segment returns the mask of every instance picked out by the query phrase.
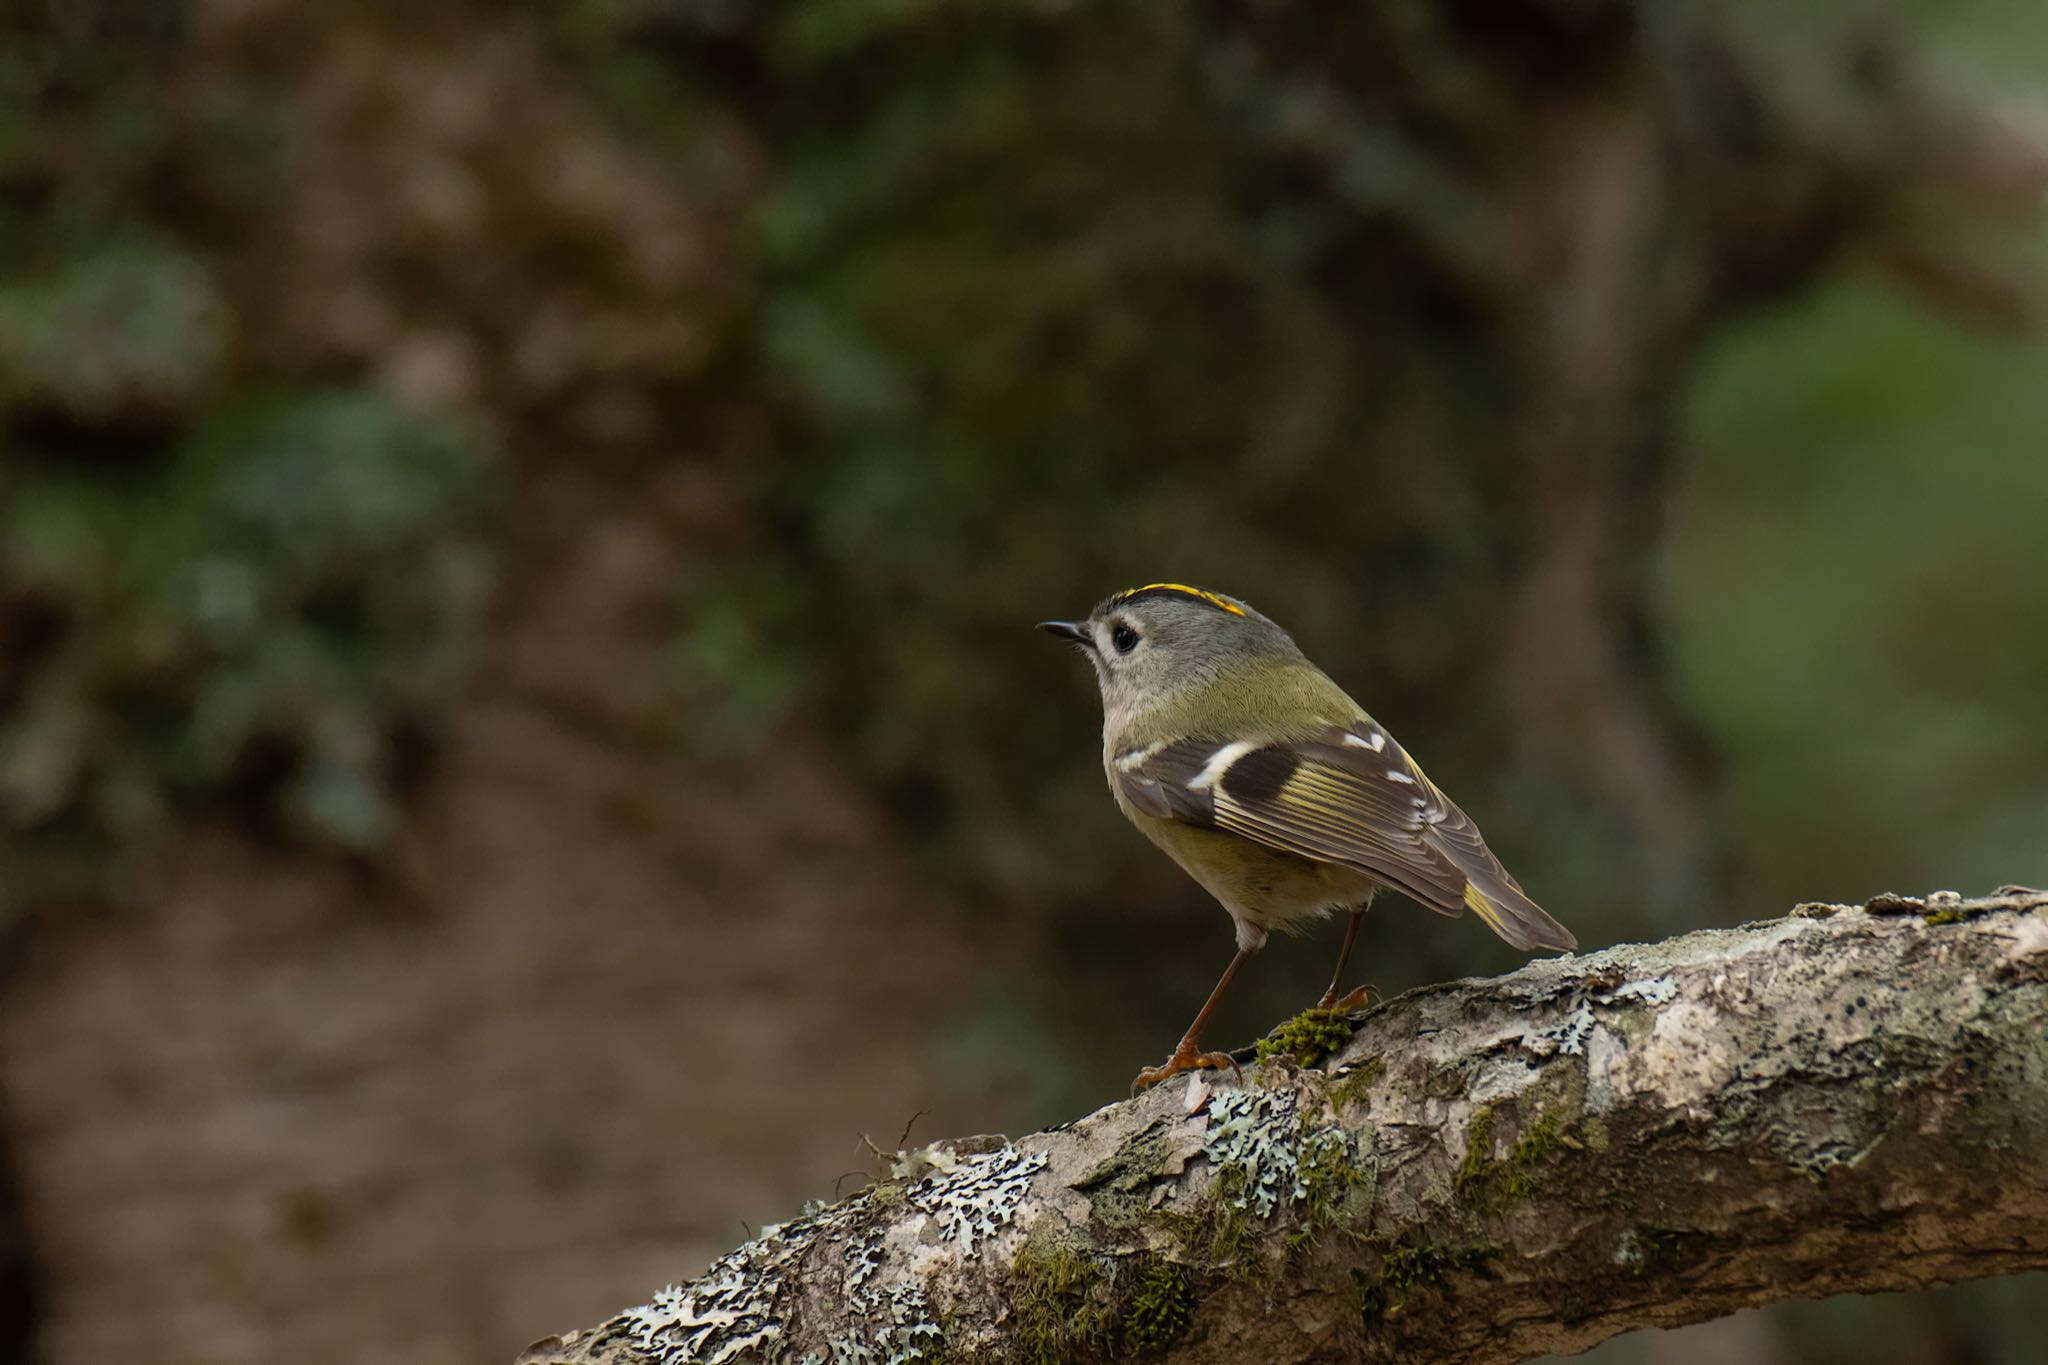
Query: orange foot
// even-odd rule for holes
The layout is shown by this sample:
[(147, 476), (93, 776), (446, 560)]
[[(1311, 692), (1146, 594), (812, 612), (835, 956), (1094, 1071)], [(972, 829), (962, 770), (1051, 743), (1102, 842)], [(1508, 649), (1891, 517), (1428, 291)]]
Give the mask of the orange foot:
[(1340, 998), (1336, 997), (1334, 989), (1327, 991), (1317, 1004), (1317, 1008), (1345, 1011), (1366, 1008), (1377, 1002), (1379, 995), (1375, 987), (1367, 985), (1355, 989)]
[(1228, 1053), (1216, 1052), (1203, 1053), (1197, 1050), (1192, 1040), (1184, 1038), (1173, 1055), (1162, 1065), (1141, 1070), (1131, 1086), (1133, 1097), (1141, 1090), (1183, 1072), (1200, 1069), (1229, 1069), (1236, 1073), (1239, 1069), (1237, 1062)]

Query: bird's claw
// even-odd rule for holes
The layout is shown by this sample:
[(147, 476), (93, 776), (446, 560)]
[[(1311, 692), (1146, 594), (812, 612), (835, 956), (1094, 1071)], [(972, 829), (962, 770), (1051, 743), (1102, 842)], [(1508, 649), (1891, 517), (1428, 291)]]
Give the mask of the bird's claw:
[(1187, 1071), (1202, 1069), (1230, 1069), (1241, 1081), (1242, 1073), (1237, 1062), (1230, 1054), (1222, 1052), (1199, 1052), (1192, 1043), (1184, 1042), (1162, 1066), (1143, 1068), (1134, 1081), (1130, 1090), (1133, 1097), (1143, 1089)]
[(1325, 993), (1315, 1006), (1319, 1009), (1345, 1011), (1368, 1008), (1379, 1001), (1380, 996), (1375, 986), (1365, 985), (1351, 991), (1341, 997), (1337, 997), (1333, 990)]

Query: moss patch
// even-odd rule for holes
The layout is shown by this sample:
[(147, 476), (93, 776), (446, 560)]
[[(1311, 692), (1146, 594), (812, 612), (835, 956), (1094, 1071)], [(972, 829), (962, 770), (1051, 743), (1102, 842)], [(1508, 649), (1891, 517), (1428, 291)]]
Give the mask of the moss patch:
[(1475, 1270), (1499, 1256), (1499, 1248), (1483, 1245), (1455, 1248), (1424, 1244), (1397, 1248), (1383, 1253), (1377, 1280), (1361, 1271), (1353, 1271), (1353, 1298), (1362, 1322), (1368, 1325), (1402, 1313), (1418, 1292), (1436, 1287), (1453, 1269)]
[(1190, 1260), (1235, 1271), (1250, 1278), (1265, 1278), (1271, 1273), (1258, 1249), (1258, 1238), (1246, 1197), (1250, 1180), (1246, 1167), (1230, 1166), (1220, 1170), (1211, 1197), (1192, 1210), (1162, 1210), (1154, 1216), (1169, 1230)]
[(1279, 1056), (1291, 1057), (1299, 1066), (1312, 1066), (1341, 1049), (1351, 1038), (1355, 1031), (1347, 1013), (1340, 1010), (1311, 1007), (1280, 1026), (1256, 1045), (1256, 1058), (1260, 1063)]
[(1535, 1169), (1563, 1149), (1562, 1121), (1558, 1110), (1547, 1112), (1529, 1127), (1501, 1161), (1491, 1157), (1495, 1111), (1489, 1107), (1476, 1113), (1468, 1132), (1468, 1150), (1456, 1173), (1453, 1184), (1459, 1201), (1481, 1214), (1496, 1214), (1539, 1193), (1541, 1186)]
[(1011, 1310), (1015, 1322), (1008, 1359), (1016, 1365), (1075, 1365), (1142, 1358), (1169, 1349), (1188, 1332), (1202, 1296), (1187, 1266), (1148, 1257), (1125, 1265), (1116, 1257), (1095, 1253), (1070, 1229), (1041, 1237), (1036, 1231), (1012, 1267)]
[(1016, 1320), (1011, 1359), (1021, 1365), (1065, 1365), (1106, 1351), (1112, 1340), (1108, 1272), (1100, 1260), (1071, 1241), (1033, 1233), (1011, 1268), (1011, 1308)]
[(1620, 1259), (1630, 1266), (1632, 1273), (1637, 1276), (1668, 1269), (1684, 1259), (1688, 1245), (1694, 1234), (1681, 1230), (1649, 1226), (1632, 1228), (1623, 1236), (1619, 1252)]
[(1347, 1070), (1330, 1085), (1327, 1094), (1332, 1109), (1340, 1111), (1349, 1106), (1365, 1104), (1373, 1087), (1386, 1072), (1386, 1064), (1382, 1057), (1372, 1057)]
[(1425, 1245), (1402, 1248), (1383, 1254), (1381, 1266), (1381, 1284), (1389, 1290), (1404, 1291), (1417, 1285), (1431, 1285), (1440, 1281), (1449, 1260), (1441, 1248)]
[(1120, 1322), (1118, 1336), (1125, 1357), (1139, 1357), (1165, 1351), (1187, 1334), (1200, 1299), (1184, 1266), (1169, 1262), (1155, 1260), (1138, 1273)]
[(1495, 1113), (1492, 1107), (1479, 1110), (1472, 1120), (1467, 1133), (1468, 1150), (1455, 1174), (1454, 1185), (1460, 1199), (1470, 1203), (1474, 1195), (1481, 1192), (1493, 1168), (1490, 1152)]

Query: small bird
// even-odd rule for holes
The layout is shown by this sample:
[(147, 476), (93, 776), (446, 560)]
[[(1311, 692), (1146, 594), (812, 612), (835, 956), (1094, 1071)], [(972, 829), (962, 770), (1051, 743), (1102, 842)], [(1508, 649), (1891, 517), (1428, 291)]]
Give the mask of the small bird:
[(1237, 952), (1167, 1062), (1140, 1072), (1134, 1090), (1191, 1069), (1234, 1066), (1228, 1054), (1200, 1051), (1200, 1032), (1238, 971), (1274, 930), (1295, 931), (1342, 908), (1350, 915), (1336, 967), (1320, 1007), (1350, 1007), (1358, 997), (1338, 995), (1362, 916), (1379, 890), (1388, 886), (1449, 917), (1469, 907), (1506, 941), (1523, 950), (1576, 948), (1575, 937), (1534, 903), (1488, 848), (1472, 820), (1439, 789), (1388, 732), (1306, 657), (1282, 628), (1241, 600), (1181, 583), (1153, 583), (1112, 594), (1081, 621), (1044, 621), (1037, 627), (1079, 646), (1095, 666), (1104, 706), (1104, 767), (1115, 802), (1132, 823), (1220, 902), (1235, 923)]

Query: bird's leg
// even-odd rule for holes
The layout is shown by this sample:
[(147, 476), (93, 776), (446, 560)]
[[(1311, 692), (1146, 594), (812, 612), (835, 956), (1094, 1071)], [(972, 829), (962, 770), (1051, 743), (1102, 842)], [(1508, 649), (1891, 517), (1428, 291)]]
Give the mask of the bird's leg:
[(1348, 962), (1356, 940), (1366, 907), (1360, 906), (1351, 909), (1343, 942), (1337, 963), (1327, 990), (1318, 1002), (1317, 1008), (1348, 1010), (1369, 1004), (1373, 996), (1373, 987), (1364, 986), (1340, 997), (1339, 992)]
[(1182, 1072), (1202, 1068), (1238, 1068), (1230, 1054), (1218, 1052), (1204, 1053), (1199, 1050), (1199, 1037), (1223, 994), (1251, 953), (1251, 949), (1240, 947), (1170, 1057), (1162, 1066), (1144, 1068), (1133, 1082), (1132, 1093)]

